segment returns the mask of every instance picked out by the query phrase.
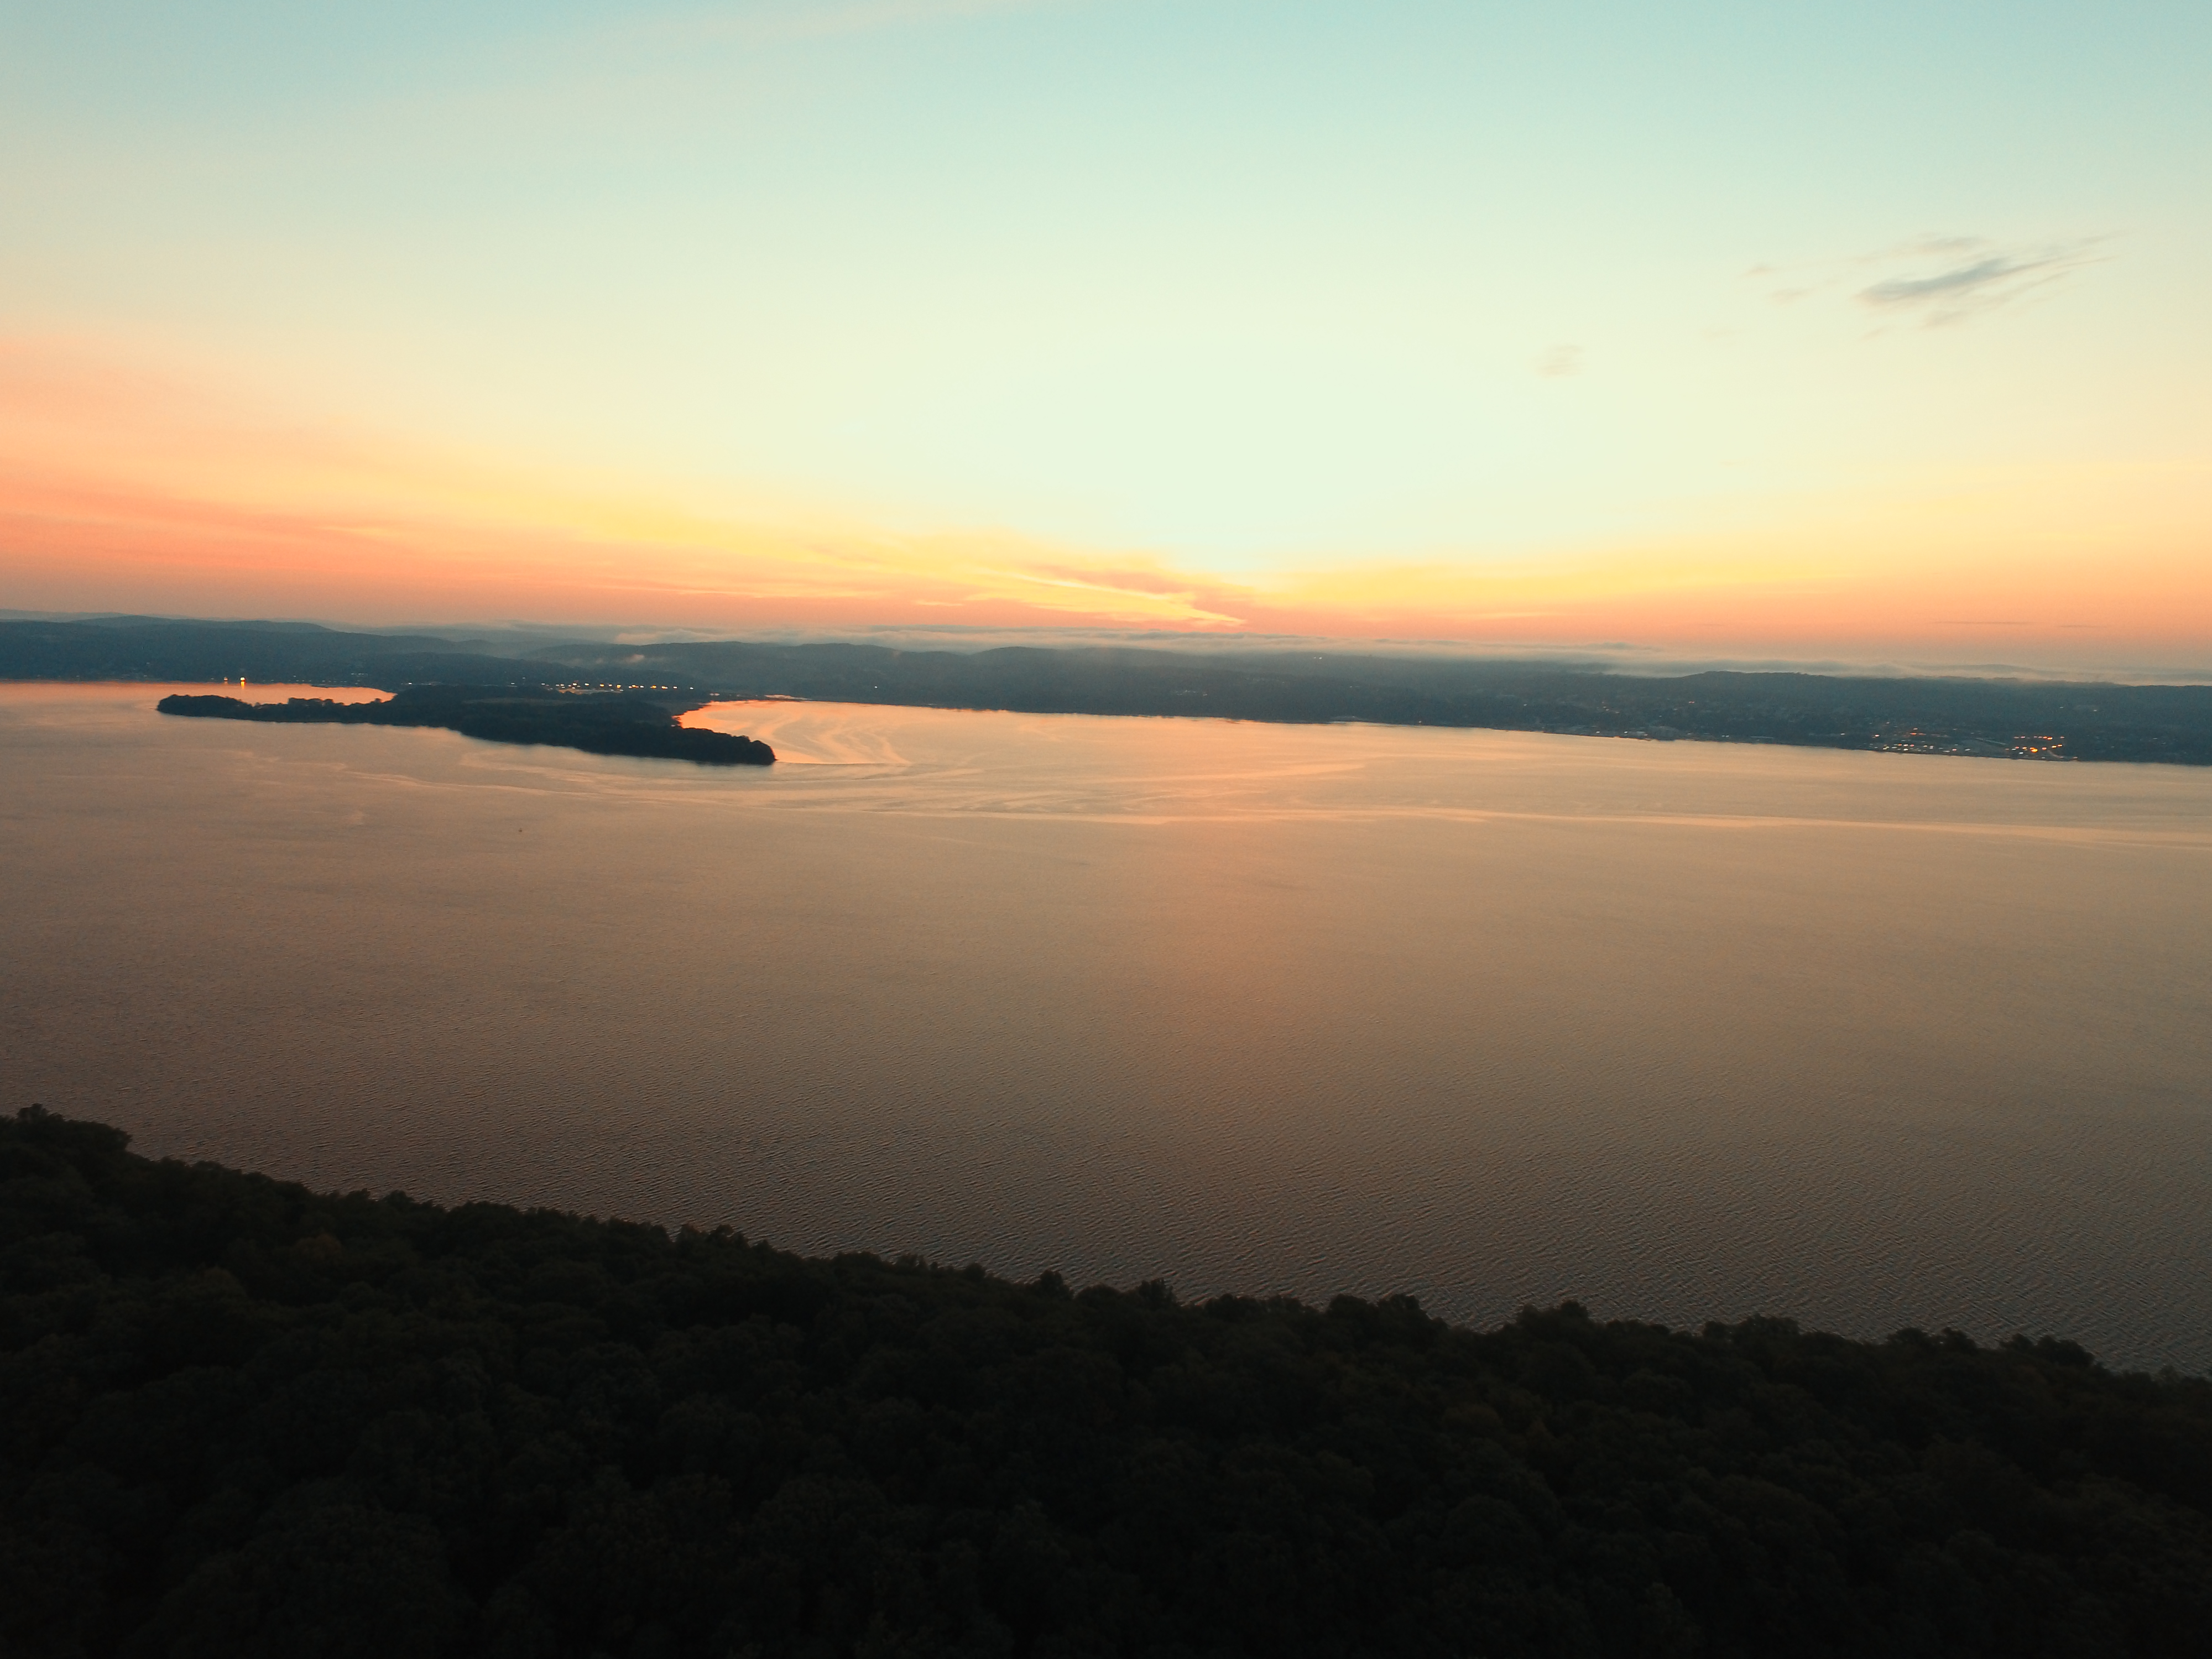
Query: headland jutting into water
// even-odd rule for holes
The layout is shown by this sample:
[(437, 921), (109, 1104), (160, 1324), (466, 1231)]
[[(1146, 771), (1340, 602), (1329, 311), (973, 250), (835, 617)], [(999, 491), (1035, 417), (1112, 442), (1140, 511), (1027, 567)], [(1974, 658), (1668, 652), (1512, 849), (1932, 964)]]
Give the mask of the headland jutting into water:
[(2212, 684), (2147, 685), (1955, 677), (1880, 678), (1778, 672), (1632, 675), (1576, 664), (1285, 650), (1224, 654), (1147, 648), (906, 651), (866, 645), (767, 645), (734, 641), (635, 646), (572, 640), (495, 650), (496, 640), (343, 633), (309, 625), (118, 618), (75, 622), (0, 621), (0, 678), (291, 683), (399, 689), (427, 683), (534, 691), (553, 687), (695, 699), (777, 696), (922, 707), (1127, 715), (1201, 716), (1284, 722), (1363, 721), (1650, 738), (1692, 738), (2051, 761), (2096, 760), (2212, 764)]
[(171, 694), (156, 705), (162, 714), (288, 724), (337, 724), (443, 728), (489, 742), (564, 746), (597, 754), (683, 760), (713, 765), (770, 765), (775, 757), (770, 745), (747, 737), (684, 727), (666, 703), (630, 693), (568, 695), (540, 688), (409, 685), (386, 701), (363, 703), (303, 696), (264, 704), (222, 695)]

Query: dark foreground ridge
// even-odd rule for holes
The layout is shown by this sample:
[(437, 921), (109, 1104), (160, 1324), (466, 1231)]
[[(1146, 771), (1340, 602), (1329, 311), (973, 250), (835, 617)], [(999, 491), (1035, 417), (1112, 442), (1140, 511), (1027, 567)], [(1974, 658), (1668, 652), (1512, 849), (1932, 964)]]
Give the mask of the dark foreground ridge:
[(1297, 724), (1348, 720), (1662, 739), (1692, 738), (2051, 761), (2096, 760), (2212, 764), (2212, 685), (2130, 685), (1961, 678), (1868, 678), (1793, 672), (1716, 672), (1645, 677), (1564, 663), (1302, 652), (1212, 653), (1139, 648), (1000, 648), (967, 653), (837, 644), (793, 646), (726, 641), (635, 646), (568, 641), (501, 652), (499, 640), (348, 634), (304, 624), (226, 623), (122, 618), (67, 623), (0, 620), (0, 678), (290, 682), (398, 689), (425, 681), (534, 689), (550, 685), (738, 699), (775, 696), (923, 707), (1119, 715), (1203, 716)]
[(0, 1123), (0, 1652), (46, 1656), (995, 1656), (2192, 1655), (2212, 1627), (2212, 1382), (2108, 1373), (2069, 1343), (1905, 1334), (1869, 1345), (1759, 1319), (1690, 1334), (1593, 1320), (1571, 1303), (1483, 1334), (1428, 1318), (1411, 1299), (1179, 1303), (1163, 1285), (1082, 1291), (860, 1255), (811, 1261), (716, 1233), (308, 1190), (228, 1170), (138, 1158), (118, 1131), (32, 1109)]
[(408, 686), (386, 701), (363, 704), (298, 696), (279, 703), (256, 703), (222, 695), (170, 695), (156, 704), (159, 712), (174, 715), (293, 724), (347, 724), (443, 728), (489, 741), (566, 746), (597, 754), (687, 760), (704, 764), (769, 765), (776, 758), (769, 744), (750, 738), (683, 727), (667, 706), (644, 698), (620, 694), (574, 695), (531, 689), (434, 685)]

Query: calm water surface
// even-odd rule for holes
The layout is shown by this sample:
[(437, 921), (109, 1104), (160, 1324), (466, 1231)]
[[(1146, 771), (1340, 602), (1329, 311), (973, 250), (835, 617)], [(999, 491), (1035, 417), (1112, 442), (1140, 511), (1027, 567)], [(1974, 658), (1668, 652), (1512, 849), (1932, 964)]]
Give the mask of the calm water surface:
[(2069, 1334), (2118, 1364), (2212, 1367), (2212, 774), (1480, 732), (1027, 716), (804, 704), (722, 706), (694, 720), (767, 738), (786, 758), (766, 774), (483, 744), (441, 732), (252, 726), (156, 717), (157, 686), (0, 686), (0, 1076), (6, 1098), (119, 1122), (150, 1152), (218, 1158), (313, 1182), (720, 1224), (806, 1252), (859, 1248), (1116, 1283), (1164, 1275), (1185, 1292), (1415, 1292), (1435, 1311), (1479, 1322), (1571, 1295), (1602, 1315), (1686, 1323), (1764, 1311), (1869, 1335), (1905, 1325)]

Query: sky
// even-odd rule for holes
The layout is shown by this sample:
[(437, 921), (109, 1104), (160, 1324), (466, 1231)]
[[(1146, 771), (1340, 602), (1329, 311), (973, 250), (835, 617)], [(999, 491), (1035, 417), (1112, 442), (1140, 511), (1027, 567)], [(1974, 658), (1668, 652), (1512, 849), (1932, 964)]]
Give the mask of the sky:
[(2212, 7), (2193, 3), (1326, 3), (1121, 0), (783, 0), (736, 4), (0, 1), (0, 608), (402, 622), (594, 623), (728, 635), (933, 628), (1438, 641), (1470, 649), (1612, 648), (1674, 656), (2212, 674)]

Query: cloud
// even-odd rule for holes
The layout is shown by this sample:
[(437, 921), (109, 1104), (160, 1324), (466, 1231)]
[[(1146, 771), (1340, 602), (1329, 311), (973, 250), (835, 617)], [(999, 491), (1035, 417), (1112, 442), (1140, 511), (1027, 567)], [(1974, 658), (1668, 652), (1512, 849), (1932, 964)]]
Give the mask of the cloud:
[(1982, 316), (2039, 289), (2063, 282), (2080, 269), (2107, 257), (2099, 252), (2103, 237), (2006, 247), (1978, 235), (1943, 234), (1920, 237), (1869, 253), (1797, 266), (1753, 265), (1744, 276), (1765, 285), (1767, 299), (1780, 306), (1844, 295), (1890, 322), (1914, 321), (1927, 328), (1954, 325)]
[(1954, 324), (2000, 307), (2033, 290), (2058, 283), (2095, 259), (2093, 241), (2054, 245), (2032, 249), (2002, 249), (1976, 237), (1930, 238), (1887, 256), (1889, 260), (1902, 255), (1912, 261), (1911, 267), (1861, 288), (1854, 297), (1862, 304), (1880, 311), (1919, 316), (1928, 327)]
[(726, 485), (607, 474), (319, 421), (209, 379), (162, 372), (73, 343), (0, 336), (0, 593), (90, 597), (88, 603), (42, 608), (116, 609), (109, 596), (147, 592), (178, 611), (248, 608), (286, 614), (510, 614), (524, 603), (574, 616), (799, 617), (845, 621), (901, 617), (922, 606), (992, 624), (1071, 617), (1173, 629), (1222, 629), (1241, 624), (1239, 586), (1142, 554), (1062, 544), (991, 528), (890, 526)]
[[(764, 629), (1105, 629), (1151, 637), (1327, 635), (1550, 653), (1632, 639), (1698, 657), (1992, 653), (2112, 665), (2212, 663), (2212, 567), (2202, 556), (2212, 471), (2192, 460), (1955, 469), (1912, 485), (1776, 495), (1758, 510), (1685, 518), (1673, 532), (1583, 544), (1435, 550), (1398, 562), (1352, 547), (1283, 554), (1224, 573), (1198, 556), (1066, 544), (1001, 529), (890, 523), (720, 481), (601, 472), (574, 456), (495, 454), (424, 436), (371, 431), (205, 376), (83, 343), (0, 337), (0, 599), (46, 611), (314, 617), (351, 623), (501, 618), (754, 634)], [(1957, 255), (1922, 270), (1858, 270), (1832, 283), (1832, 299), (1888, 276), (1936, 276), (1977, 260)]]
[(1549, 348), (1535, 360), (1535, 372), (1544, 378), (1565, 378), (1579, 374), (1583, 366), (1583, 348), (1574, 344), (1557, 344)]

